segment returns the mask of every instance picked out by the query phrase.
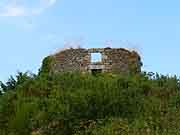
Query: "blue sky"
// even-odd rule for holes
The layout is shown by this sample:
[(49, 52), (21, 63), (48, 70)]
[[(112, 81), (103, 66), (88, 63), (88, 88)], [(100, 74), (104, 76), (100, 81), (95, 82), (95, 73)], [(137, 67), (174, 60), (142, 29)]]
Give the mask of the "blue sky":
[(18, 71), (26, 71), (28, 70), (36, 73), (40, 67), (43, 58), (48, 55), (58, 51), (62, 48), (72, 46), (76, 47), (79, 46), (91, 48), (92, 47), (105, 47), (109, 46), (114, 47), (125, 47), (137, 50), (141, 54), (144, 65), (143, 70), (157, 72), (164, 74), (176, 74), (180, 76), (180, 8), (180, 1), (176, 0), (167, 1), (163, 0), (153, 0), (149, 1), (143, 0), (0, 0), (0, 45), (1, 49), (0, 56), (0, 80), (6, 80), (10, 75), (14, 75)]

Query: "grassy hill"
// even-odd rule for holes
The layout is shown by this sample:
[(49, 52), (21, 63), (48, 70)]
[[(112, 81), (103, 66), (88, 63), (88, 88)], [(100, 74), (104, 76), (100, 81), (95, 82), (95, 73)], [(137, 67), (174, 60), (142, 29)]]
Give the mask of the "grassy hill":
[(94, 76), (90, 74), (72, 73), (62, 73), (49, 75), (45, 73), (43, 73), (36, 75), (25, 73), (18, 73), (17, 77), (11, 77), (7, 83), (1, 83), (1, 85), (3, 92), (0, 97), (0, 134), (3, 135), (179, 135), (180, 131), (180, 80), (176, 77), (171, 77), (150, 73), (143, 73), (134, 75), (112, 74), (101, 74)]

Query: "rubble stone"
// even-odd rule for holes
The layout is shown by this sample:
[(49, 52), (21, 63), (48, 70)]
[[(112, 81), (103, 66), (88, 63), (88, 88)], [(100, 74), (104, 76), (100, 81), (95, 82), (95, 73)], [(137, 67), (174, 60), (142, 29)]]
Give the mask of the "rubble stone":
[[(80, 48), (76, 49), (70, 48), (72, 49), (67, 49), (59, 52), (51, 56), (55, 59), (51, 66), (51, 71), (56, 72), (71, 72), (75, 71), (86, 72), (90, 72), (94, 69), (95, 70), (102, 70), (102, 72), (114, 72), (118, 73), (122, 72), (131, 73), (129, 72), (136, 73), (141, 72), (141, 68), (142, 64), (140, 56), (137, 52), (128, 50), (123, 48), (94, 48), (88, 49)], [(102, 61), (100, 62), (92, 62), (91, 59), (91, 53), (101, 53), (102, 57)]]

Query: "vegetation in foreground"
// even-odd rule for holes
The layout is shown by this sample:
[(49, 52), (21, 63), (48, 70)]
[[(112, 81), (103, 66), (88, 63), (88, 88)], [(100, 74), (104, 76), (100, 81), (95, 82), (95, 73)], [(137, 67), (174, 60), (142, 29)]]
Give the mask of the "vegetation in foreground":
[(19, 73), (15, 78), (11, 77), (7, 83), (1, 83), (2, 91), (0, 98), (0, 134), (3, 135), (147, 135), (180, 135), (180, 80), (176, 77), (171, 77), (149, 73), (143, 73), (136, 75), (125, 75), (121, 74), (117, 75), (111, 74), (101, 74), (94, 76), (89, 74), (71, 73), (65, 73), (50, 75), (43, 73), (39, 75), (34, 75), (26, 73)]

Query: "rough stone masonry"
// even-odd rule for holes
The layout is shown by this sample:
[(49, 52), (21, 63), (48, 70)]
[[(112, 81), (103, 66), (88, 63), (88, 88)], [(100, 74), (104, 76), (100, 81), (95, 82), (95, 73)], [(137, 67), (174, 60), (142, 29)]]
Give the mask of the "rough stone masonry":
[[(53, 58), (53, 62), (51, 64), (51, 71), (56, 72), (68, 72), (79, 71), (84, 73), (85, 72), (90, 72), (90, 73), (95, 71), (102, 72), (109, 72), (122, 73), (120, 72), (127, 73), (139, 73), (141, 70), (142, 63), (139, 55), (136, 51), (132, 51), (122, 48), (111, 48), (107, 47), (109, 48), (96, 48), (86, 49), (82, 48), (74, 49), (72, 48), (61, 51), (51, 56)], [(101, 57), (100, 61), (95, 62), (93, 61), (92, 60), (93, 53), (98, 53), (102, 56)]]

